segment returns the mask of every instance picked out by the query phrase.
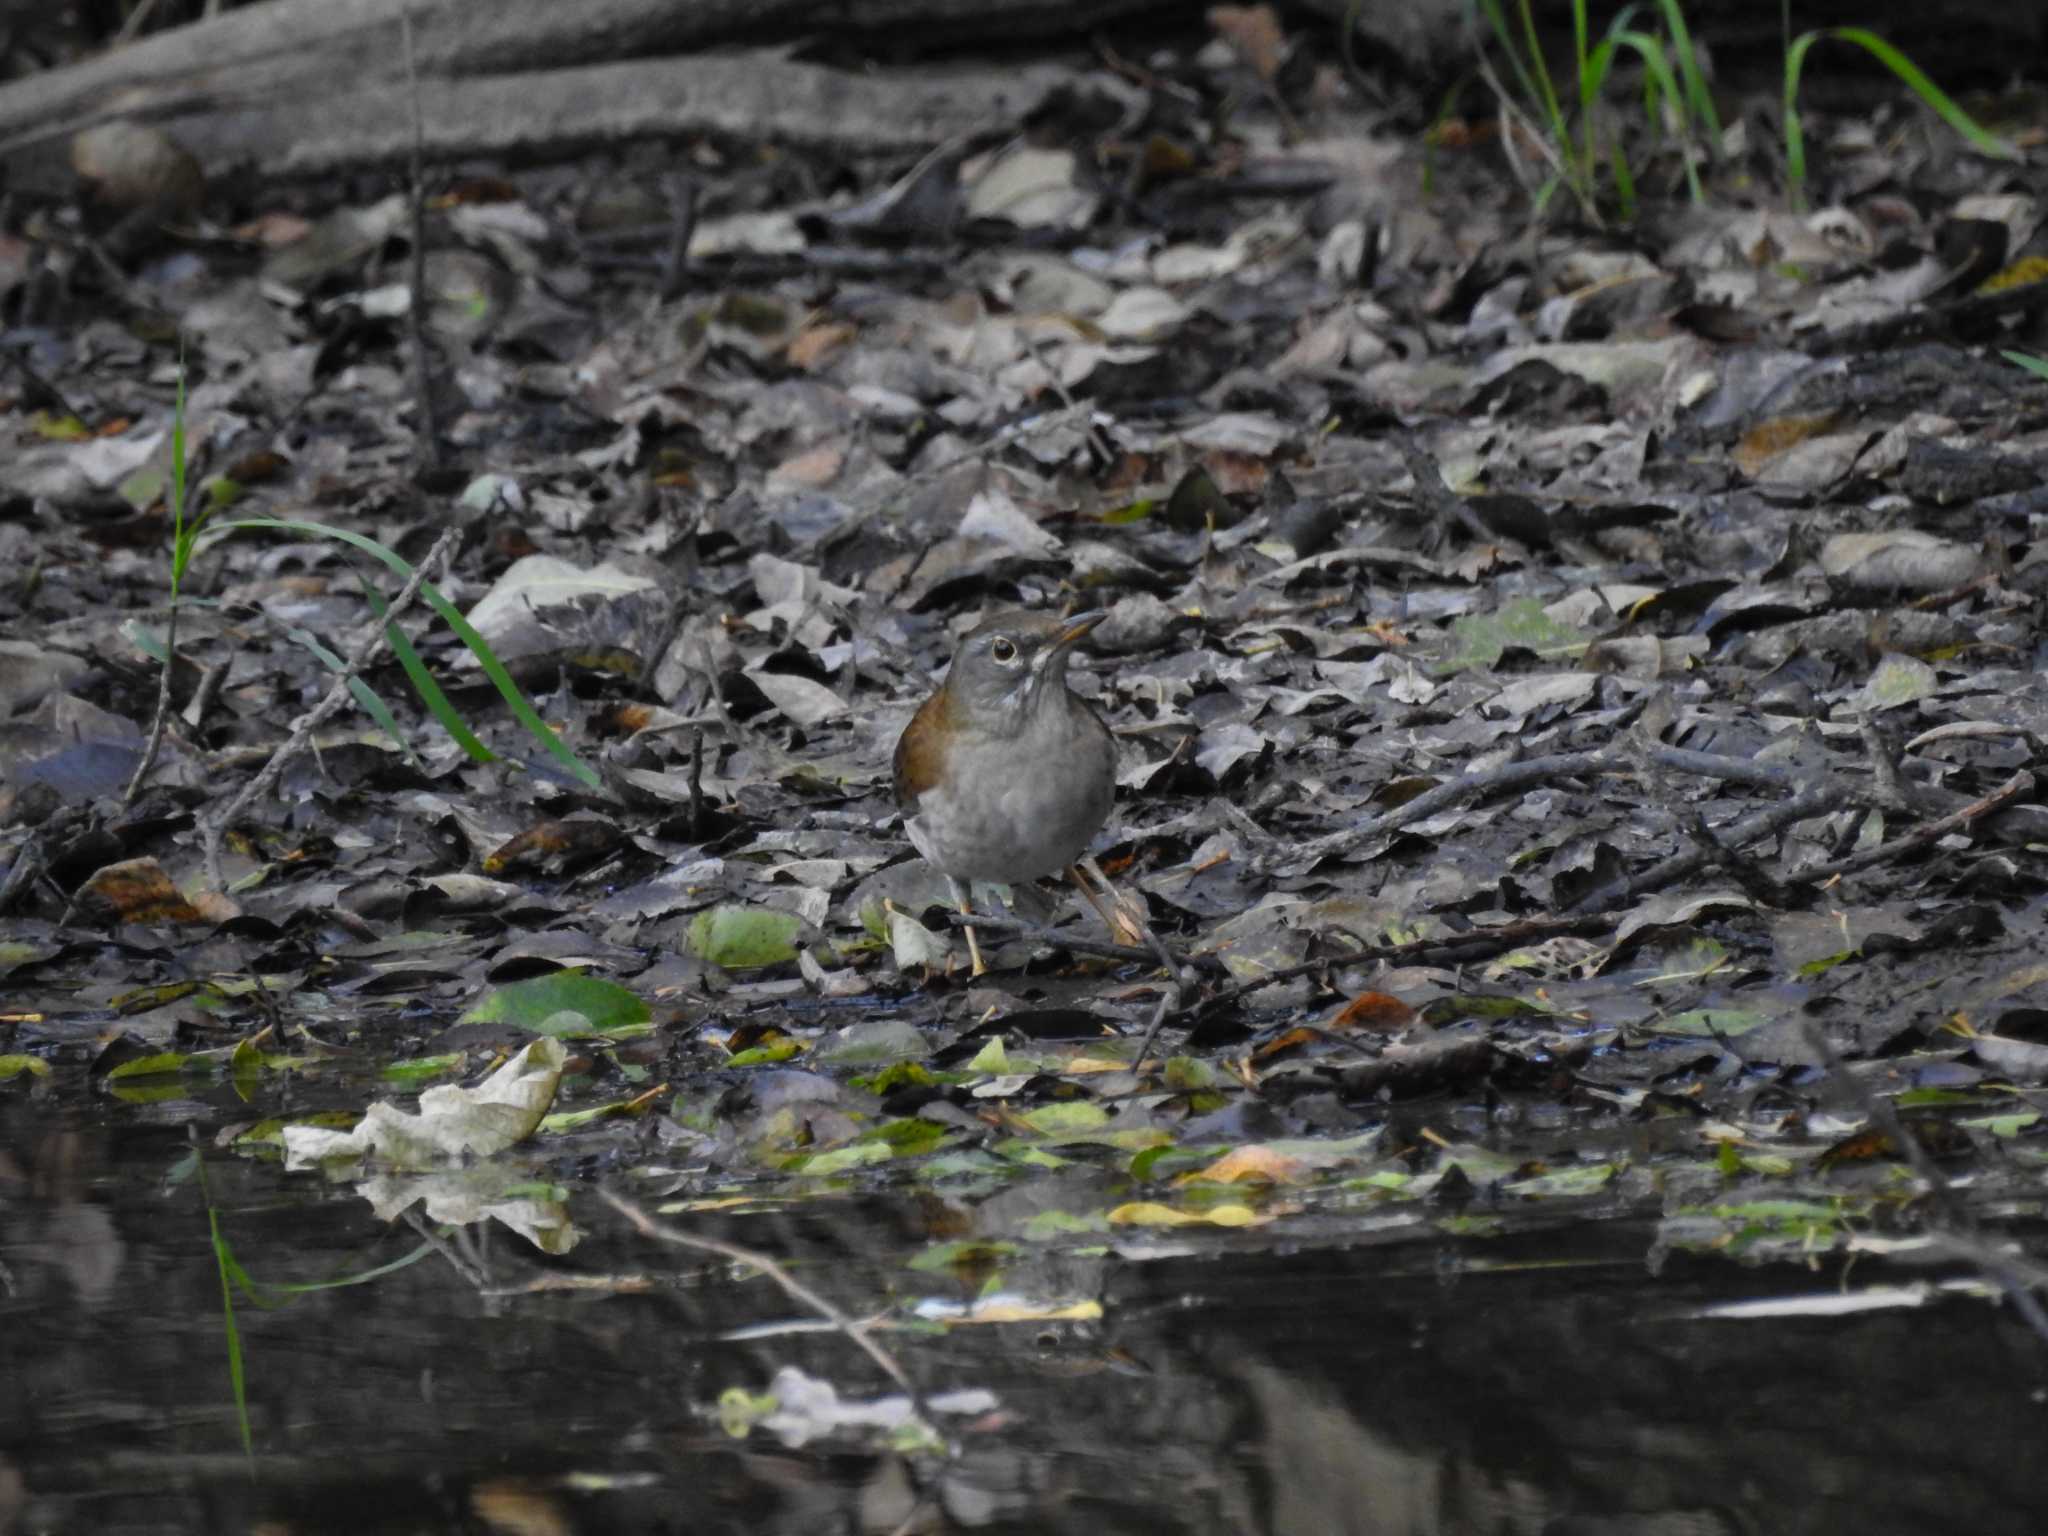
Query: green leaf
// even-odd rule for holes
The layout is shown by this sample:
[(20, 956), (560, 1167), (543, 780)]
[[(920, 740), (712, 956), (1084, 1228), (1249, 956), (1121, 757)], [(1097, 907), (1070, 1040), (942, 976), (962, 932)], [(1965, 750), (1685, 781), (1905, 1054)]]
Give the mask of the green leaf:
[(1767, 1199), (1747, 1202), (1720, 1204), (1711, 1207), (1711, 1213), (1718, 1218), (1787, 1229), (1799, 1230), (1818, 1225), (1832, 1225), (1841, 1219), (1842, 1212), (1837, 1205), (1810, 1201)]
[(965, 1064), (964, 1070), (969, 1073), (996, 1076), (1007, 1076), (1011, 1071), (1005, 1043), (999, 1035), (990, 1038), (970, 1061)]
[(805, 1157), (795, 1159), (786, 1165), (786, 1170), (810, 1176), (828, 1176), (889, 1161), (896, 1155), (892, 1147), (880, 1142), (856, 1142)]
[(195, 1058), (185, 1053), (165, 1052), (137, 1058), (114, 1067), (107, 1075), (110, 1081), (170, 1074), (183, 1071)]
[(454, 1052), (395, 1061), (388, 1064), (382, 1069), (380, 1075), (384, 1080), (403, 1085), (421, 1083), (460, 1070), (466, 1061), (464, 1053)]
[(1501, 1186), (1504, 1193), (1529, 1198), (1543, 1198), (1593, 1194), (1606, 1187), (1619, 1173), (1622, 1165), (1610, 1161), (1555, 1170), (1527, 1178), (1506, 1183)]
[(74, 415), (58, 415), (46, 410), (36, 410), (29, 415), (28, 422), (31, 433), (41, 439), (62, 442), (86, 442), (92, 439), (93, 433), (80, 418)]
[(1959, 1122), (1962, 1126), (1984, 1130), (1997, 1137), (2010, 1139), (2041, 1121), (2041, 1112), (2028, 1110), (1984, 1117), (1965, 1119)]
[(709, 963), (725, 969), (745, 969), (794, 961), (802, 921), (793, 914), (775, 909), (722, 905), (695, 914), (685, 937), (688, 951)]
[(743, 1050), (730, 1055), (726, 1064), (734, 1068), (757, 1065), (770, 1065), (790, 1060), (799, 1054), (801, 1047), (798, 1041), (788, 1036), (777, 1035), (772, 1043)]
[(985, 1265), (1017, 1256), (1022, 1250), (1018, 1244), (1004, 1240), (980, 1239), (966, 1239), (933, 1244), (908, 1261), (906, 1267), (913, 1271), (925, 1273), (945, 1273), (966, 1264)]
[[(531, 1032), (544, 1034), (577, 1033), (609, 1034), (633, 1026), (647, 1025), (652, 1015), (646, 1004), (630, 989), (574, 968), (494, 988), (459, 1018), (458, 1023), (502, 1023)], [(553, 1025), (558, 1014), (578, 1015), (580, 1026), (572, 1031)]]
[(1579, 631), (1550, 617), (1535, 598), (1525, 597), (1512, 601), (1490, 614), (1467, 615), (1451, 625), (1451, 647), (1438, 663), (1439, 669), (1448, 672), (1495, 665), (1510, 646), (1529, 650), (1540, 658), (1553, 660), (1581, 656), (1590, 642)]
[(24, 1054), (0, 1055), (0, 1082), (4, 1082), (14, 1077), (25, 1074), (32, 1077), (47, 1078), (52, 1070), (47, 1063), (39, 1058)]
[(1020, 1123), (1039, 1135), (1050, 1136), (1088, 1135), (1108, 1125), (1111, 1119), (1110, 1112), (1100, 1104), (1079, 1100), (1066, 1103), (1046, 1105), (1019, 1116)]

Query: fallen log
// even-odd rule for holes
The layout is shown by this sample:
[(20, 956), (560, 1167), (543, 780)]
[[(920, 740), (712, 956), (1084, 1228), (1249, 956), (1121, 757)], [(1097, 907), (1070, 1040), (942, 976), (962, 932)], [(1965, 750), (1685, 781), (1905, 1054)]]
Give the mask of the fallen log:
[[(569, 152), (650, 135), (712, 134), (887, 152), (917, 152), (972, 128), (1012, 123), (1069, 73), (1053, 65), (954, 67), (938, 64), (856, 73), (788, 59), (789, 44), (810, 36), (846, 35), (934, 46), (949, 35), (986, 41), (1087, 30), (1159, 5), (1161, 0), (843, 0), (824, 8), (809, 0), (585, 0), (574, 6), (538, 0), (271, 0), (0, 87), (0, 156), (15, 187), (62, 185), (64, 146), (77, 131), (119, 118), (151, 122), (196, 155), (207, 174), (308, 175), (401, 162), (410, 151), (413, 92), (400, 18), (409, 12), (425, 149), (432, 157)], [(747, 44), (741, 51), (710, 55), (701, 50)]]

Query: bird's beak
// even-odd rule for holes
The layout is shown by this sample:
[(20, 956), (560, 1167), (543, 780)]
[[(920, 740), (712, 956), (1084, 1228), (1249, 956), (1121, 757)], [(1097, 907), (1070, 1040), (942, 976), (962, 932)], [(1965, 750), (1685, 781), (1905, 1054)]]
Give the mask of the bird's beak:
[(1108, 616), (1107, 610), (1093, 610), (1073, 616), (1056, 635), (1050, 650), (1056, 652), (1067, 649), (1086, 636)]

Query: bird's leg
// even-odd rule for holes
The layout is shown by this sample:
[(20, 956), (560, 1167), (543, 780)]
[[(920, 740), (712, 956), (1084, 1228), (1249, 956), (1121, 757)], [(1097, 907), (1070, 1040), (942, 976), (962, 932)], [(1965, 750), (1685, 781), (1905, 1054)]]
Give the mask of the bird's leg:
[[(976, 978), (985, 974), (986, 968), (979, 950), (974, 927), (970, 924), (964, 929), (971, 958), (971, 975)], [(949, 876), (948, 882), (959, 912), (964, 916), (972, 918), (972, 911), (968, 890), (965, 883)]]

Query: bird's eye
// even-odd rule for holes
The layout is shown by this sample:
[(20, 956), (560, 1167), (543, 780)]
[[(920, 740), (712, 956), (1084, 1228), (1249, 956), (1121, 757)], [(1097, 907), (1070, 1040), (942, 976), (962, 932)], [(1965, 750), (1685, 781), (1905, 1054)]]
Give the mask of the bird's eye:
[(991, 641), (990, 654), (997, 663), (1007, 665), (1014, 663), (1019, 653), (1016, 646), (1008, 637), (998, 636)]

